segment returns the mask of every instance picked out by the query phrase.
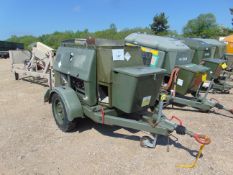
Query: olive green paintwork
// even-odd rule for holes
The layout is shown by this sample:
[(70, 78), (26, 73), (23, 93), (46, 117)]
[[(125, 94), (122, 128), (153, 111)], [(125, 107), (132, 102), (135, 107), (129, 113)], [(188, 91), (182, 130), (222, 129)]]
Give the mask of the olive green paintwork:
[(194, 54), (192, 59), (192, 63), (196, 64), (200, 64), (204, 58), (211, 58), (211, 51), (212, 45), (206, 43), (202, 41), (192, 38), (184, 38), (180, 39), (183, 43), (187, 45), (188, 47), (194, 51)]
[(233, 54), (229, 54), (225, 53), (224, 56), (226, 58), (228, 67), (229, 69), (233, 69)]
[(195, 108), (203, 112), (207, 112), (209, 111), (216, 106), (216, 102), (203, 98), (203, 99), (191, 97), (192, 98), (183, 98), (171, 96), (168, 96), (170, 97), (166, 100), (168, 101), (172, 104), (173, 103), (186, 106), (191, 106), (189, 107)]
[[(119, 45), (121, 46), (110, 46), (106, 47), (101, 46), (96, 48), (97, 54), (97, 81), (103, 83), (111, 84), (112, 82), (112, 70), (115, 68), (121, 67), (138, 66), (143, 65), (143, 63), (141, 57), (140, 58), (141, 53), (139, 48), (137, 47), (126, 47)], [(112, 50), (114, 49), (124, 49), (124, 54), (128, 53), (130, 54), (130, 58), (128, 61), (124, 59), (125, 60), (113, 60), (112, 55)]]
[[(159, 51), (165, 51), (165, 57), (164, 62), (162, 67), (168, 71), (168, 74), (171, 74), (174, 68), (178, 66), (179, 70), (177, 78), (177, 82), (172, 85), (179, 97), (171, 95), (169, 97), (168, 104), (176, 104), (188, 106), (199, 109), (201, 111), (208, 111), (212, 108), (215, 107), (216, 103), (206, 99), (208, 93), (212, 84), (212, 82), (205, 94), (203, 98), (198, 91), (203, 82), (207, 79), (207, 75), (210, 73), (210, 69), (202, 65), (199, 65), (203, 59), (211, 57), (211, 53), (212, 45), (207, 44), (201, 41), (193, 39), (183, 39), (179, 40), (172, 38), (143, 34), (131, 34), (125, 38), (126, 45), (136, 45), (142, 47), (147, 47), (143, 50), (152, 49), (156, 49)], [(196, 96), (193, 98), (187, 99), (185, 95), (188, 93), (191, 93)], [(194, 64), (190, 64), (193, 62)]]
[[(96, 44), (92, 45), (85, 43), (85, 40), (77, 40), (77, 45), (66, 43), (58, 49), (54, 67), (55, 87), (47, 91), (43, 100), (50, 102), (53, 94), (56, 93), (60, 96), (65, 105), (69, 120), (72, 120), (77, 117), (88, 117), (96, 122), (111, 125), (116, 125), (145, 131), (155, 134), (169, 135), (178, 125), (170, 121), (162, 114), (154, 113), (148, 113), (147, 108), (154, 103), (157, 96), (158, 96), (165, 70), (161, 69), (143, 66), (143, 62), (141, 58), (141, 51), (139, 47), (125, 47), (121, 44), (117, 42), (107, 40), (96, 40)], [(103, 109), (99, 100), (99, 86), (102, 85), (108, 87), (109, 102), (113, 101), (113, 106), (107, 104), (104, 108), (104, 116), (100, 109)], [(124, 60), (113, 60), (113, 49), (120, 49), (124, 54)], [(127, 119), (126, 117), (133, 114), (136, 115), (143, 116), (141, 120), (135, 120), (135, 118)], [(157, 122), (157, 126), (152, 126), (148, 121)], [(74, 79), (81, 83), (77, 85), (72, 84)]]
[[(84, 100), (82, 101), (91, 106), (96, 105), (97, 101), (96, 86), (96, 52), (94, 48), (80, 47), (82, 48), (68, 47), (60, 47), (57, 51), (57, 55), (53, 65), (53, 68), (55, 72), (55, 84), (57, 80), (58, 81), (61, 81), (59, 77), (61, 73), (65, 75), (68, 75), (72, 77), (80, 79), (84, 81), (85, 90), (83, 99)], [(69, 81), (68, 78), (67, 76), (67, 80)]]
[(84, 117), (84, 115), (83, 111), (82, 106), (76, 93), (72, 88), (65, 86), (61, 86), (59, 87), (55, 87), (51, 90), (50, 88), (46, 93), (44, 99), (45, 102), (51, 102), (52, 95), (55, 93), (57, 93), (61, 98), (64, 104), (66, 109), (67, 115), (68, 120), (71, 121), (75, 119), (75, 118)]
[(112, 99), (113, 97), (112, 105), (117, 108), (127, 113), (138, 112), (142, 110), (142, 108), (148, 108), (148, 106), (153, 106), (158, 96), (165, 72), (163, 69), (150, 67), (141, 66), (139, 67), (125, 67), (117, 68), (113, 69), (113, 77), (112, 94), (113, 92)]
[[(163, 51), (165, 54), (164, 62), (162, 67), (166, 69), (169, 75), (175, 67), (179, 67), (180, 69), (178, 76), (179, 83), (176, 88), (176, 92), (181, 94), (184, 95), (188, 93), (193, 91), (197, 91), (198, 86), (197, 88), (196, 84), (194, 87), (194, 82), (199, 74), (208, 74), (209, 69), (206, 67), (200, 65), (194, 64), (190, 64), (192, 63), (193, 51), (181, 41), (173, 38), (156, 36), (155, 35), (139, 34), (133, 33), (135, 34), (131, 34), (125, 38), (126, 43), (146, 47), (153, 49), (158, 49), (159, 51)], [(199, 44), (194, 46), (199, 47)], [(207, 49), (203, 47), (202, 49)], [(194, 44), (197, 42), (193, 42)], [(195, 53), (198, 54), (200, 53)]]
[(216, 40), (217, 39), (211, 39), (195, 38), (197, 39), (213, 46), (212, 48), (213, 51), (211, 55), (211, 58), (223, 58), (225, 53), (226, 48), (226, 44), (224, 42)]
[(214, 58), (216, 59), (206, 58), (208, 59), (203, 59), (203, 64), (201, 65), (203, 65), (210, 68), (211, 73), (212, 71), (211, 77), (209, 74), (208, 79), (212, 79), (212, 78), (216, 79), (219, 78), (220, 75), (223, 70), (222, 65), (222, 64), (226, 63), (226, 60), (220, 59), (218, 59)]
[[(219, 60), (220, 57), (216, 58), (218, 56), (222, 56), (224, 48), (225, 48), (224, 43), (218, 43), (218, 41), (211, 39), (190, 38), (189, 38), (185, 39), (182, 39), (182, 41), (195, 51), (194, 57), (193, 58), (193, 62), (197, 64), (202, 64), (205, 66), (210, 68), (210, 73), (212, 74), (208, 74), (208, 80), (212, 79), (219, 79), (222, 71), (223, 70), (221, 66), (225, 62), (224, 58)], [(223, 92), (228, 91), (230, 86), (224, 84), (228, 84), (226, 82), (222, 83), (221, 84), (219, 80), (213, 84), (212, 89)]]
[[(108, 108), (104, 110), (105, 114), (104, 119), (104, 124), (109, 125), (115, 125), (128, 128), (145, 131), (153, 134), (157, 134), (167, 136), (177, 127), (177, 124), (173, 122), (168, 119), (163, 115), (158, 123), (155, 127), (153, 127), (146, 121), (149, 119), (158, 117), (156, 113), (153, 114), (153, 116), (143, 115), (143, 120), (139, 120), (139, 121), (133, 119), (129, 119), (126, 114), (122, 113), (123, 114), (115, 114), (115, 110), (111, 109)], [(87, 106), (83, 106), (84, 114), (97, 123), (103, 123), (101, 112), (96, 110), (95, 108), (91, 108)]]
[(195, 83), (195, 80), (196, 82), (198, 78), (202, 80), (202, 76), (206, 76), (209, 72), (209, 68), (206, 67), (201, 65), (191, 64), (186, 64), (188, 65), (184, 65), (178, 66), (180, 70), (179, 69), (176, 85), (176, 92), (182, 95), (185, 95), (190, 92), (196, 92), (201, 84), (203, 82), (200, 82), (200, 84)]
[(135, 33), (128, 35), (125, 39), (125, 43), (146, 47), (152, 49), (156, 49), (156, 50), (164, 52), (165, 54), (164, 58), (159, 58), (164, 60), (161, 68), (166, 69), (168, 73), (171, 73), (175, 66), (180, 65), (190, 64), (192, 62), (193, 52), (192, 50), (180, 41), (176, 39), (167, 37), (163, 37), (159, 36), (144, 34), (136, 33)]

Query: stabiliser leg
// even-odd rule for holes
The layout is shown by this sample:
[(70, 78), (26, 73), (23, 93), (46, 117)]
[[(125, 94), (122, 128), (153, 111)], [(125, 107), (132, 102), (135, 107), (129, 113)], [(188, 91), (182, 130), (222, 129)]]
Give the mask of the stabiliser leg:
[(141, 147), (154, 148), (156, 147), (156, 143), (157, 141), (158, 135), (153, 135), (153, 139), (152, 139), (148, 136), (143, 136), (140, 140), (140, 145)]
[[(179, 123), (174, 129), (178, 135), (189, 135), (189, 136), (194, 138), (197, 142), (203, 145), (207, 145), (211, 143), (211, 139), (207, 136), (206, 135), (198, 134), (188, 130), (183, 124), (181, 120), (177, 117), (176, 116), (172, 116), (170, 120), (176, 119)], [(143, 147), (150, 148), (155, 148), (158, 136), (159, 135), (153, 135), (153, 140), (151, 137), (147, 136), (143, 136), (140, 141), (140, 145)]]

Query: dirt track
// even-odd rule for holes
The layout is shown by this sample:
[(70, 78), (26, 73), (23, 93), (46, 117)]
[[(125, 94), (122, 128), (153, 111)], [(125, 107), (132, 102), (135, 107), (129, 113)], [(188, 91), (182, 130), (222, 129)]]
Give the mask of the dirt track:
[[(195, 158), (191, 155), (199, 149), (199, 145), (191, 138), (187, 136), (178, 136), (174, 134), (179, 140), (176, 143), (175, 138), (171, 137), (170, 146), (170, 152), (166, 152), (167, 148), (166, 143), (166, 138), (160, 136), (156, 149), (144, 149), (139, 146), (139, 137), (145, 134), (142, 132), (132, 133), (129, 131), (115, 127), (108, 127), (95, 124), (88, 120), (79, 121), (78, 127), (78, 131), (73, 133), (64, 133), (59, 130), (54, 121), (51, 111), (51, 105), (43, 103), (43, 97), (46, 87), (21, 80), (15, 81), (13, 75), (10, 71), (10, 60), (0, 60), (0, 166), (0, 175), (17, 174), (36, 174), (40, 175), (45, 174), (63, 174), (67, 175), (78, 174), (163, 174), (171, 175), (169, 174), (220, 174), (233, 174), (233, 120), (233, 116), (223, 111), (215, 110), (223, 115), (211, 113), (200, 113), (190, 108), (185, 108), (186, 111), (168, 109), (163, 112), (168, 116), (175, 115), (180, 117), (188, 128), (198, 132), (207, 134), (212, 138), (212, 143), (205, 147), (202, 158), (198, 162), (197, 168), (191, 169), (181, 169), (175, 167), (176, 164), (191, 163)], [(216, 98), (228, 107), (233, 107), (233, 90), (230, 95), (211, 94), (210, 96)]]

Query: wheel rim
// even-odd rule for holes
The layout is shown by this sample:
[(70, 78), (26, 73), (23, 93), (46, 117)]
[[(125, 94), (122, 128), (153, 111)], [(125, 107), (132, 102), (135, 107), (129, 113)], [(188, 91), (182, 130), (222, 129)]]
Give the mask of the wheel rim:
[(60, 125), (62, 125), (64, 121), (64, 117), (65, 113), (63, 105), (60, 99), (56, 99), (54, 103), (54, 115), (57, 121)]

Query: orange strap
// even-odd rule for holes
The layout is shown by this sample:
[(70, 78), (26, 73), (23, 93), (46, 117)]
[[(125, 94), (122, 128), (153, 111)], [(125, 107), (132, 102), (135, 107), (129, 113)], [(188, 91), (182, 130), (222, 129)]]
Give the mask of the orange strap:
[(169, 120), (177, 119), (176, 120), (180, 123), (178, 124), (182, 126), (183, 124), (182, 120), (175, 116), (172, 116)]
[(170, 90), (172, 86), (172, 84), (174, 81), (175, 83), (178, 75), (179, 69), (180, 68), (174, 68), (172, 71), (172, 72), (167, 85), (165, 88), (165, 90)]
[(194, 134), (194, 136), (193, 136), (198, 143), (205, 145), (207, 145), (211, 143), (211, 140), (208, 136), (204, 135)]

